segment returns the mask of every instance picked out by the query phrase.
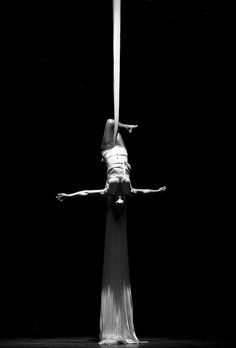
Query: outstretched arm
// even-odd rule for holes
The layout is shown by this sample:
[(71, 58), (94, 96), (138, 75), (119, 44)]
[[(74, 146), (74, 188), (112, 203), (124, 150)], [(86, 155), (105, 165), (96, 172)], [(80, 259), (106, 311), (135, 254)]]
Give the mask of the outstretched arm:
[(84, 190), (69, 194), (64, 193), (60, 193), (55, 197), (60, 201), (62, 201), (67, 198), (81, 196), (102, 196), (107, 194), (107, 188), (99, 190)]
[(138, 189), (132, 188), (131, 190), (131, 194), (140, 194), (155, 193), (161, 192), (166, 190), (166, 186), (164, 186), (156, 190), (150, 189)]

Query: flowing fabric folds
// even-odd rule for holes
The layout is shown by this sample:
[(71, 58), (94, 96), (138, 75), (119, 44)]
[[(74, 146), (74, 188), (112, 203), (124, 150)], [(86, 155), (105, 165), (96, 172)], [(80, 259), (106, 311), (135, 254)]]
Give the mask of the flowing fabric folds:
[(128, 253), (126, 229), (126, 210), (117, 216), (112, 208), (112, 203), (108, 202), (107, 216), (106, 221), (105, 247), (104, 252), (103, 278), (101, 298), (100, 327), (100, 344), (135, 343), (139, 343), (139, 341), (135, 334), (133, 322), (133, 311), (131, 289), (129, 275)]

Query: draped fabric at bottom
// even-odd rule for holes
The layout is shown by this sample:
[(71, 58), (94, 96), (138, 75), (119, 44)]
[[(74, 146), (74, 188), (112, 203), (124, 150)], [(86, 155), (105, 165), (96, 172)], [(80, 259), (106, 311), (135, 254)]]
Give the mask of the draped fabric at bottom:
[(103, 278), (101, 298), (100, 327), (100, 344), (133, 343), (139, 343), (139, 341), (135, 334), (133, 322), (133, 311), (131, 289), (129, 277), (128, 251), (127, 247), (126, 224), (126, 213), (125, 209), (118, 217), (112, 208), (112, 204), (108, 202), (108, 206), (106, 222), (105, 248), (104, 253)]

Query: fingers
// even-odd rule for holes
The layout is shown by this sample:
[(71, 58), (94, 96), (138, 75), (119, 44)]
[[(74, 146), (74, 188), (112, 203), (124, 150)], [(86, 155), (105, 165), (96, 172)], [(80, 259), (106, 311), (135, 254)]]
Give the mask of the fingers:
[(159, 193), (161, 191), (165, 191), (167, 187), (165, 186), (162, 187), (158, 189)]
[(56, 195), (56, 199), (61, 202), (62, 201), (64, 200), (65, 196), (65, 194), (64, 193), (60, 193)]

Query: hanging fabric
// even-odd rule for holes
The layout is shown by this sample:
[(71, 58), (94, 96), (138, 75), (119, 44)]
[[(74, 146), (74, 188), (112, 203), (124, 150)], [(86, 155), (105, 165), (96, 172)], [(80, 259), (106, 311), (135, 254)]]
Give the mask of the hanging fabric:
[(121, 0), (113, 0), (113, 92), (114, 114), (115, 125), (114, 132), (114, 144), (117, 135), (119, 119), (120, 103), (120, 47), (121, 25)]
[(113, 199), (111, 196), (108, 200), (106, 223), (105, 242), (104, 252), (103, 277), (101, 299), (100, 326), (100, 344), (119, 344), (117, 343), (129, 344), (140, 343), (135, 333), (133, 322), (133, 310), (131, 289), (129, 273), (128, 251), (126, 225), (127, 225), (126, 216), (126, 209), (118, 218), (115, 213), (113, 206)]
[[(99, 344), (115, 344), (119, 343), (128, 344), (138, 344), (139, 340), (136, 336), (133, 323), (133, 310), (131, 290), (129, 275), (128, 251), (126, 225), (126, 207), (119, 216), (116, 216), (113, 204), (113, 197), (109, 195), (108, 200), (106, 223), (105, 241), (103, 271), (103, 277), (101, 299), (100, 326), (100, 340)], [(113, 69), (114, 73), (113, 78), (114, 114), (115, 123), (114, 132), (114, 145), (116, 142), (119, 120), (120, 78), (120, 38), (121, 16), (121, 0), (113, 0)]]

